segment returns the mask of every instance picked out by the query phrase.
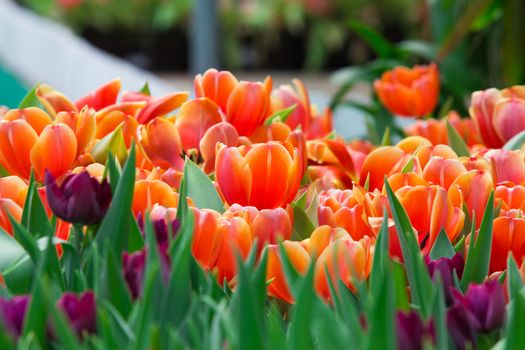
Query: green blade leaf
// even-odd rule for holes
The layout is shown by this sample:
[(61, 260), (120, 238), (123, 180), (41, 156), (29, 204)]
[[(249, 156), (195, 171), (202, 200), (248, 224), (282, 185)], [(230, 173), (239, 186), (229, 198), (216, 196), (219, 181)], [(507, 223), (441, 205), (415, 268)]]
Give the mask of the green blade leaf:
[(520, 274), (518, 267), (513, 256), (509, 255), (508, 259), (507, 278), (507, 284), (509, 295), (510, 300), (514, 300), (519, 293), (520, 293), (523, 288), (523, 281)]
[(509, 305), (510, 312), (508, 326), (507, 325), (506, 334), (505, 349), (513, 349), (511, 350), (524, 349), (525, 347), (525, 332), (523, 332), (523, 324), (525, 324), (525, 297), (524, 293), (518, 293), (515, 298), (513, 302)]
[(265, 120), (264, 125), (267, 126), (271, 125), (272, 123), (279, 122), (285, 123), (288, 118), (293, 112), (296, 108), (297, 106), (298, 105), (294, 104), (293, 105), (275, 112)]
[[(193, 201), (197, 207), (202, 209), (207, 208), (216, 210), (220, 213), (224, 213), (224, 204), (220, 198), (212, 182), (206, 174), (194, 163), (188, 159), (185, 161), (184, 175), (188, 191), (188, 195)], [(184, 197), (180, 197), (182, 202)]]
[(455, 251), (453, 246), (448, 237), (444, 228), (442, 228), (432, 248), (430, 253), (430, 257), (432, 260), (436, 260), (440, 258), (451, 258), (455, 255)]
[(517, 150), (521, 149), (521, 148), (525, 142), (525, 131), (522, 131), (514, 136), (509, 140), (508, 140), (502, 148), (506, 150)]
[(41, 108), (42, 106), (39, 100), (36, 95), (36, 91), (40, 83), (37, 83), (25, 96), (21, 101), (18, 107), (20, 109), (22, 109), (32, 107), (37, 107)]
[(21, 221), (23, 226), (32, 234), (38, 238), (45, 236), (53, 235), (54, 231), (49, 221), (43, 204), (38, 193), (36, 181), (34, 177), (34, 173), (32, 172), (30, 177), (30, 181)]
[(469, 283), (481, 283), (488, 274), (491, 254), (493, 229), (494, 192), (492, 192), (489, 198), (478, 233), (477, 238), (473, 233), (471, 236), (471, 242), (468, 251), (463, 274), (461, 281), (461, 286), (465, 291)]
[(390, 42), (378, 32), (370, 27), (366, 25), (361, 22), (352, 20), (349, 24), (350, 28), (366, 42), (377, 55), (381, 58), (388, 58), (392, 56), (394, 52), (394, 48)]
[(454, 150), (459, 157), (465, 156), (466, 157), (470, 157), (470, 153), (466, 144), (457, 131), (447, 120), (446, 122), (448, 139), (448, 143), (450, 147)]
[(292, 201), (291, 206), (293, 208), (294, 216), (294, 224), (292, 236), (292, 240), (296, 240), (299, 241), (310, 237), (311, 233), (314, 231), (315, 227), (306, 213), (300, 206), (293, 202)]

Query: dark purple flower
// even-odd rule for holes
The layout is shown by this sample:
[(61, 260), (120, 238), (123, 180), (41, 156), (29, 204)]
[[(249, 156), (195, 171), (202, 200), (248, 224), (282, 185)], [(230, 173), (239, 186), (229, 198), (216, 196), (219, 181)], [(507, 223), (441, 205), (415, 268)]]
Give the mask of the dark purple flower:
[(430, 341), (435, 345), (435, 332), (433, 322), (429, 322), (425, 325), (418, 313), (414, 311), (407, 312), (409, 313), (399, 312), (396, 313), (396, 321), (397, 347), (398, 349), (409, 350), (416, 350), (423, 349), (424, 341), (428, 342)]
[(448, 333), (454, 344), (456, 349), (461, 350), (474, 347), (475, 349), (476, 341), (476, 330), (479, 326), (478, 322), (472, 314), (461, 305), (454, 305), (447, 310), (446, 318)]
[(477, 330), (483, 332), (489, 332), (500, 329), (503, 325), (505, 317), (505, 309), (506, 305), (504, 291), (497, 280), (489, 281), (482, 284), (470, 284), (465, 295), (463, 295), (458, 291), (453, 292), (454, 299), (456, 305), (462, 305), (477, 320), (478, 324)]
[(27, 294), (22, 296), (16, 296), (11, 299), (5, 299), (2, 297), (0, 297), (0, 322), (2, 322), (7, 332), (8, 332), (15, 337), (19, 337), (22, 332), (22, 329), (27, 308), (30, 298)]
[(105, 178), (101, 183), (96, 178), (92, 177), (86, 172), (68, 175), (59, 187), (50, 172), (46, 171), (45, 180), (47, 198), (50, 208), (55, 216), (68, 222), (86, 225), (91, 225), (99, 223), (106, 213), (109, 207), (111, 199), (111, 189)]
[(65, 292), (59, 300), (58, 299), (57, 305), (67, 316), (70, 322), (71, 327), (76, 331), (79, 336), (85, 331), (93, 334), (96, 330), (96, 307), (94, 295), (92, 291), (87, 291), (79, 295), (69, 292)]
[(441, 277), (441, 278), (447, 304), (451, 304), (453, 300), (451, 290), (455, 287), (454, 280), (454, 271), (455, 269), (458, 278), (461, 278), (464, 270), (465, 262), (463, 257), (460, 253), (456, 253), (452, 258), (440, 258), (435, 260), (431, 260), (429, 256), (425, 256), (425, 262), (427, 266), (428, 271), (430, 275), (433, 280), (438, 273)]
[[(122, 253), (123, 265), (123, 271), (125, 279), (133, 299), (137, 299), (142, 293), (147, 257), (147, 251), (144, 247), (144, 249), (134, 252), (130, 254), (126, 252)], [(170, 261), (166, 251), (162, 249), (158, 249), (161, 266), (161, 270), (164, 281), (168, 280), (170, 268)]]
[[(151, 215), (152, 224), (153, 226), (157, 242), (160, 248), (166, 250), (169, 246), (170, 242), (175, 236), (180, 228), (180, 222), (176, 218), (172, 220), (165, 218)], [(144, 221), (142, 213), (137, 214), (137, 222), (142, 233), (145, 234), (144, 227)], [(171, 227), (171, 236), (169, 235), (170, 231), (170, 225)]]

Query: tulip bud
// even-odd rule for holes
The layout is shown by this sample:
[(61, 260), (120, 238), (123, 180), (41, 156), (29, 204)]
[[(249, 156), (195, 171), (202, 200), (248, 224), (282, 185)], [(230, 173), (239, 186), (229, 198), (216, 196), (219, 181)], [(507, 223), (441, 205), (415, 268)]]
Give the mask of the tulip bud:
[[(69, 324), (76, 332), (79, 337), (82, 337), (83, 332), (94, 333), (96, 332), (96, 323), (97, 317), (95, 300), (93, 291), (87, 291), (79, 295), (77, 295), (71, 292), (65, 292), (57, 302), (57, 307), (63, 311), (69, 320)], [(58, 332), (61, 330), (56, 330), (54, 331)]]
[(25, 317), (30, 297), (29, 295), (24, 295), (20, 296), (16, 296), (11, 299), (6, 299), (0, 296), (0, 321), (3, 325), (5, 330), (15, 338), (18, 338), (22, 333)]
[(424, 345), (436, 344), (435, 328), (432, 321), (425, 324), (418, 313), (412, 310), (407, 313), (401, 312), (396, 312), (396, 324), (397, 346), (398, 349), (409, 350), (418, 350), (426, 348)]
[(54, 178), (50, 172), (46, 172), (46, 177), (45, 182), (47, 190), (46, 192), (49, 205), (55, 216), (69, 222), (85, 225), (91, 225), (99, 223), (105, 215), (109, 207), (111, 199), (111, 189), (108, 183), (105, 179), (100, 183), (97, 179), (92, 177), (86, 172), (67, 176), (59, 187)]
[(455, 288), (454, 279), (454, 270), (458, 278), (461, 279), (465, 263), (463, 256), (459, 252), (451, 258), (440, 258), (435, 260), (431, 260), (427, 254), (424, 258), (428, 271), (430, 275), (434, 280), (439, 273), (441, 280), (441, 284), (443, 287), (446, 299), (449, 304), (453, 301), (452, 296), (451, 288)]

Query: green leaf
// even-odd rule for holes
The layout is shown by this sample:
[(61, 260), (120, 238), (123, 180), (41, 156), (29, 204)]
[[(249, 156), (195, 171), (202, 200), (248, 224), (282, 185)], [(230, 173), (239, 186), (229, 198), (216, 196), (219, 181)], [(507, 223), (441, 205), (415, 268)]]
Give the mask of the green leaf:
[[(149, 348), (151, 340), (150, 334), (152, 325), (154, 305), (156, 301), (154, 297), (154, 289), (156, 285), (155, 280), (160, 271), (160, 267), (156, 261), (149, 267), (144, 280), (144, 287), (142, 300), (139, 307), (137, 329), (135, 330), (136, 336), (136, 340), (134, 348), (138, 350)], [(172, 299), (173, 301), (178, 299)]]
[[(203, 173), (201, 169), (194, 163), (190, 160), (186, 159), (184, 170), (184, 176), (188, 190), (188, 195), (193, 201), (196, 207), (203, 209), (205, 208), (217, 210), (220, 214), (224, 212), (224, 204), (220, 198), (212, 182), (207, 175)], [(180, 197), (180, 201), (184, 201), (185, 197)]]
[(430, 253), (430, 257), (432, 260), (436, 260), (440, 258), (452, 258), (456, 253), (453, 246), (448, 237), (444, 228), (442, 228), (432, 248)]
[(292, 240), (300, 241), (309, 237), (313, 231), (314, 231), (315, 227), (308, 216), (304, 210), (300, 208), (301, 207), (292, 201), (291, 206), (293, 208), (294, 216), (294, 224), (292, 236)]
[(522, 131), (514, 136), (508, 141), (505, 144), (502, 148), (506, 150), (517, 150), (521, 149), (521, 148), (525, 142), (525, 131)]
[(130, 212), (129, 217), (130, 227), (128, 240), (128, 244), (127, 251), (130, 253), (137, 251), (143, 248), (145, 244), (144, 239), (141, 232), (137, 222), (132, 212)]
[(118, 260), (114, 251), (109, 247), (105, 247), (105, 258), (103, 261), (102, 272), (100, 275), (100, 294), (99, 296), (104, 298), (111, 302), (119, 312), (121, 314), (127, 317), (131, 311), (132, 303), (131, 296), (127, 286), (127, 284), (122, 273), (122, 265), (120, 257), (120, 253)]
[(41, 108), (42, 106), (39, 100), (36, 95), (36, 91), (40, 83), (37, 83), (25, 96), (20, 103), (18, 107), (20, 109), (22, 109), (32, 107), (37, 107)]
[(150, 87), (149, 88), (149, 83), (150, 82), (146, 81), (142, 88), (138, 91), (142, 94), (149, 96), (151, 96)]
[(130, 224), (129, 222), (135, 181), (135, 147), (132, 145), (130, 153), (125, 165), (121, 176), (116, 187), (109, 210), (102, 221), (96, 235), (95, 240), (100, 246), (104, 246), (104, 242), (107, 240), (114, 251), (116, 256), (120, 257), (120, 253), (128, 247), (128, 239)]
[(136, 340), (134, 333), (118, 311), (109, 301), (103, 301), (99, 307), (99, 319), (105, 320), (101, 322), (106, 326), (102, 327), (102, 336), (106, 341), (109, 337), (115, 340), (115, 346), (122, 346), (125, 348), (128, 344)]
[(525, 324), (525, 297), (524, 293), (518, 293), (515, 298), (513, 302), (509, 306), (509, 318), (508, 325), (506, 330), (506, 334), (505, 349), (513, 350), (524, 349), (525, 347), (525, 332), (523, 332), (523, 324)]
[(396, 309), (398, 310), (409, 311), (410, 309), (407, 291), (407, 283), (405, 275), (405, 271), (403, 265), (396, 261), (392, 261), (392, 267), (394, 287), (395, 293)]
[(437, 50), (438, 48), (436, 43), (432, 42), (427, 42), (419, 40), (405, 40), (395, 45), (396, 52), (400, 55), (408, 55), (406, 54), (415, 55), (424, 58), (429, 61), (436, 61)]
[(457, 131), (447, 120), (446, 122), (448, 139), (448, 143), (450, 147), (454, 150), (459, 157), (465, 156), (466, 157), (470, 157), (470, 153), (466, 144)]
[(390, 127), (387, 126), (384, 133), (383, 134), (381, 142), (381, 146), (390, 146), (391, 144), (391, 136)]
[(2, 274), (6, 285), (11, 292), (15, 294), (26, 294), (30, 292), (33, 279), (33, 274), (35, 269), (35, 265), (27, 254), (24, 254), (22, 257), (4, 270), (3, 270)]
[(432, 313), (433, 319), (436, 335), (436, 339), (435, 350), (448, 350), (449, 336), (448, 329), (447, 329), (445, 316), (446, 312), (445, 299), (443, 290), (442, 285), (441, 275), (437, 274), (435, 279), (432, 298)]
[(264, 125), (267, 126), (271, 125), (272, 123), (279, 122), (285, 123), (288, 118), (293, 112), (296, 108), (297, 106), (298, 105), (294, 104), (293, 105), (275, 112), (265, 120)]
[(507, 282), (507, 288), (509, 292), (510, 301), (511, 300), (515, 299), (520, 292), (523, 288), (523, 281), (520, 274), (518, 267), (516, 263), (514, 258), (511, 253), (508, 258), (508, 262), (507, 275), (508, 273)]
[(414, 160), (417, 155), (423, 146), (425, 144), (421, 143), (413, 153), (406, 164), (404, 166), (402, 169), (402, 173), (405, 174), (413, 171), (414, 165)]
[(394, 48), (390, 42), (378, 32), (370, 27), (361, 22), (357, 21), (351, 20), (349, 24), (350, 28), (362, 39), (366, 42), (377, 55), (381, 58), (388, 58), (392, 56), (394, 52)]
[(383, 220), (379, 234), (376, 240), (376, 243), (373, 260), (371, 273), (370, 274), (370, 289), (375, 296), (380, 290), (381, 281), (385, 278), (386, 269), (388, 268), (389, 260), (389, 247), (388, 224), (388, 214), (385, 208)]
[(392, 215), (395, 222), (397, 235), (400, 243), (409, 282), (412, 298), (413, 305), (419, 306), (423, 316), (428, 316), (430, 311), (428, 303), (429, 303), (428, 296), (431, 294), (432, 284), (425, 265), (422, 258), (418, 243), (411, 224), (406, 212), (392, 190), (387, 180), (385, 178), (385, 186)]
[(12, 237), (1, 228), (0, 229), (0, 272), (4, 272), (6, 268), (10, 266), (19, 259), (26, 254), (24, 248)]
[(461, 285), (463, 289), (466, 289), (469, 283), (481, 283), (488, 274), (492, 244), (493, 215), (494, 203), (494, 193), (492, 192), (488, 200), (478, 234), (475, 238), (475, 234), (471, 234), (471, 242), (468, 251), (463, 275), (461, 281)]
[(43, 204), (38, 193), (36, 180), (35, 180), (33, 171), (31, 172), (30, 181), (27, 194), (21, 221), (23, 226), (32, 234), (37, 237), (49, 236), (54, 234), (54, 231), (49, 221)]
[(107, 160), (110, 154), (116, 156), (120, 163), (123, 163), (127, 155), (127, 151), (126, 147), (121, 123), (116, 129), (97, 142), (90, 151), (92, 155), (96, 162), (104, 164)]

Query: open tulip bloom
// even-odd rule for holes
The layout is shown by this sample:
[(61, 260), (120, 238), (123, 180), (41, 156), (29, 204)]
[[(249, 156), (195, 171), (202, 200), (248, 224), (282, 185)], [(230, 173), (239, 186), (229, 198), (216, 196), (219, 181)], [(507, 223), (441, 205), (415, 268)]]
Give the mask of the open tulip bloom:
[(67, 348), (308, 349), (371, 348), (384, 349), (525, 348), (521, 329), (525, 313), (525, 153), (524, 149), (525, 86), (473, 92), (469, 118), (449, 110), (446, 119), (427, 119), (439, 102), (440, 75), (436, 62), (426, 66), (398, 67), (384, 72), (372, 85), (385, 114), (420, 118), (398, 140), (386, 134), (381, 145), (365, 140), (343, 140), (333, 132), (332, 110), (312, 106), (306, 86), (299, 80), (273, 89), (271, 76), (263, 82), (239, 81), (232, 73), (211, 69), (194, 79), (195, 98), (179, 90), (158, 98), (147, 91), (122, 93), (120, 79), (112, 80), (75, 101), (50, 86), (39, 84), (17, 109), (0, 111), (0, 348)]

